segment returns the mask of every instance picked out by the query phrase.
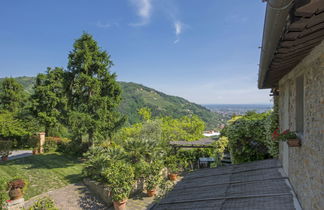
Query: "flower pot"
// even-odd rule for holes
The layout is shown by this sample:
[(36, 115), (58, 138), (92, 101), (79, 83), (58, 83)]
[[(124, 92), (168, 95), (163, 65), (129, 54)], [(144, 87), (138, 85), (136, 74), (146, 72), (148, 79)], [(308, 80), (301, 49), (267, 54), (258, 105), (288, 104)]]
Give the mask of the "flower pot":
[(22, 189), (18, 188), (13, 188), (15, 189), (11, 189), (9, 192), (9, 196), (11, 200), (15, 200), (19, 199), (23, 197)]
[(147, 190), (147, 196), (150, 197), (154, 197), (152, 196), (156, 195), (156, 190), (154, 189), (150, 190)]
[(38, 150), (37, 149), (33, 149), (32, 154), (34, 155), (38, 154)]
[(1, 159), (3, 161), (7, 161), (8, 160), (8, 156), (6, 155), (4, 156), (2, 156)]
[(177, 175), (178, 174), (173, 173), (169, 174), (169, 179), (172, 181), (176, 181), (177, 177)]
[(301, 146), (301, 142), (300, 139), (288, 139), (287, 142), (288, 146), (291, 147), (300, 147)]
[(127, 199), (126, 199), (122, 201), (115, 201), (113, 202), (114, 208), (116, 210), (125, 210), (126, 209), (126, 205)]

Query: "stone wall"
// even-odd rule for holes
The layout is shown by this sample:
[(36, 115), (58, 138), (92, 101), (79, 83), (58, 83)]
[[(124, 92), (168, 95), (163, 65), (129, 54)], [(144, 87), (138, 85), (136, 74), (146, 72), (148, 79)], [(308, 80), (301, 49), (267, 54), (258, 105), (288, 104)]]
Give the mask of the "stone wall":
[(288, 74), (283, 77), (279, 83), (280, 96), (279, 99), (280, 130), (289, 129), (293, 131), (296, 130), (296, 78), (301, 75), (304, 75), (304, 133), (300, 138), (302, 143), (301, 147), (288, 147), (285, 142), (280, 144), (280, 153), (279, 158), (282, 160), (284, 169), (288, 175), (291, 183), (304, 210), (305, 209), (324, 209), (324, 119), (324, 40)]

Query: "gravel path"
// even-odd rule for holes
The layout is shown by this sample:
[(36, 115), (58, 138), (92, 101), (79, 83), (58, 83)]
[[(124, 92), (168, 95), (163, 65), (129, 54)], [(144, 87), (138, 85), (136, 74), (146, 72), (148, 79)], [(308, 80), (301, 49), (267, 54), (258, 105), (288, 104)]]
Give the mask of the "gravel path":
[(12, 153), (13, 154), (9, 155), (9, 160), (17, 159), (20, 158), (27, 157), (32, 155), (32, 150), (18, 150), (16, 151), (12, 151)]
[(108, 209), (102, 201), (97, 198), (90, 192), (86, 186), (80, 183), (81, 184), (71, 184), (59, 189), (47, 192), (32, 198), (29, 200), (25, 202), (25, 208), (28, 209), (34, 202), (43, 197), (47, 196), (53, 199), (56, 205), (59, 209), (66, 210), (79, 210), (83, 209), (96, 210), (100, 209), (105, 210), (103, 209)]

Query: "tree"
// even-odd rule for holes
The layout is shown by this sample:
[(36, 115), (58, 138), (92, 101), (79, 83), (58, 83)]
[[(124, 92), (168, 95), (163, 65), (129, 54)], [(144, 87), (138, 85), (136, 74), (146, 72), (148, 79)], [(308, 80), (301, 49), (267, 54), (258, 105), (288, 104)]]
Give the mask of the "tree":
[(21, 84), (17, 82), (14, 78), (5, 78), (1, 84), (0, 91), (0, 107), (2, 110), (6, 110), (10, 112), (15, 112), (19, 111), (19, 109), (23, 107), (25, 100), (25, 95), (24, 90)]
[(107, 52), (101, 50), (91, 35), (84, 33), (80, 38), (75, 41), (74, 48), (69, 55), (67, 82), (67, 91), (69, 114), (69, 123), (74, 135), (74, 140), (81, 141), (84, 136), (86, 135), (91, 143), (97, 140), (102, 140), (111, 136), (114, 131), (121, 126), (124, 120), (116, 110), (121, 100), (121, 89), (116, 80), (116, 74), (110, 73), (109, 69), (113, 64)]
[(38, 74), (36, 79), (36, 83), (34, 87), (34, 92), (32, 96), (31, 95), (32, 103), (31, 110), (34, 116), (44, 125), (46, 134), (48, 134), (51, 127), (54, 127), (60, 123), (63, 119), (66, 112), (67, 102), (64, 86), (64, 81), (65, 73), (63, 69), (57, 67), (53, 69), (48, 68), (46, 74)]

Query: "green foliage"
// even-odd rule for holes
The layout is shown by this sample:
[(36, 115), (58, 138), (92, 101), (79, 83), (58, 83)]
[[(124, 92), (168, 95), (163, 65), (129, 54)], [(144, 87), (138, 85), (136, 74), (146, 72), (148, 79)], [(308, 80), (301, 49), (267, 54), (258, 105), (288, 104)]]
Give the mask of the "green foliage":
[(278, 140), (274, 138), (274, 135), (277, 131), (278, 133), (279, 123), (279, 115), (278, 111), (279, 109), (278, 105), (278, 101), (275, 97), (274, 99), (274, 103), (273, 110), (268, 117), (265, 122), (266, 136), (266, 144), (269, 152), (272, 157), (278, 157), (279, 153), (279, 141), (276, 141)]
[(92, 178), (96, 180), (101, 181), (105, 178), (101, 176), (103, 171), (109, 167), (110, 167), (111, 162), (113, 162), (116, 160), (125, 160), (127, 156), (127, 155), (122, 147), (115, 145), (111, 145), (107, 147), (105, 147), (99, 146), (90, 148), (90, 149), (84, 156), (86, 157), (87, 161), (85, 162), (85, 166), (83, 172), (84, 175)]
[(0, 137), (4, 139), (10, 139), (12, 140), (20, 137), (25, 136), (30, 134), (27, 129), (26, 127), (27, 125), (20, 119), (15, 116), (14, 113), (10, 112), (0, 112)]
[(132, 189), (134, 182), (134, 171), (133, 167), (129, 164), (128, 164), (123, 161), (115, 160), (117, 161), (112, 161), (110, 164), (102, 173), (105, 178), (105, 181), (107, 185), (111, 188), (111, 192), (112, 200), (115, 201), (121, 201), (128, 198)]
[(145, 180), (146, 188), (147, 190), (151, 190), (156, 189), (157, 186), (161, 183), (162, 179), (163, 178), (161, 174), (161, 169), (162, 171), (163, 166), (162, 162), (158, 160), (156, 160), (152, 162), (148, 165), (146, 172)]
[(266, 146), (266, 134), (265, 123), (270, 113), (263, 113), (259, 114), (254, 112), (248, 112), (247, 114), (241, 117), (236, 117), (236, 119), (231, 121), (227, 126), (225, 134), (228, 138), (229, 142), (228, 146), (231, 154), (232, 160), (235, 163), (239, 163), (265, 159), (270, 157), (268, 150)]
[(176, 156), (178, 155), (170, 155), (165, 158), (165, 165), (170, 173), (179, 173), (184, 164), (188, 160), (187, 157), (184, 157), (183, 154)]
[(29, 210), (58, 210), (58, 207), (57, 209), (54, 202), (51, 198), (47, 197), (44, 197), (40, 199), (35, 202), (32, 207), (29, 208)]
[(198, 159), (202, 157), (211, 157), (215, 156), (214, 151), (212, 148), (194, 148), (192, 149), (181, 149), (177, 151), (176, 156), (178, 163), (177, 165), (180, 165), (179, 169), (192, 170), (194, 169), (194, 166)]
[(199, 139), (203, 137), (202, 134), (205, 128), (204, 122), (198, 117), (196, 116), (185, 116), (178, 119), (173, 118), (169, 117), (163, 117), (162, 120), (162, 139), (167, 142), (172, 141), (184, 140), (187, 141), (194, 141)]
[(10, 155), (10, 153), (12, 150), (13, 144), (12, 146), (12, 141), (8, 140), (0, 140), (0, 156), (6, 156)]
[(98, 46), (96, 42), (91, 35), (84, 33), (80, 38), (75, 41), (73, 50), (69, 54), (68, 71), (66, 79), (68, 104), (69, 112), (68, 124), (74, 135), (73, 139), (80, 142), (85, 134), (90, 142), (101, 141), (111, 136), (113, 132), (117, 130), (123, 123), (123, 119), (116, 110), (119, 104), (121, 97), (121, 91), (120, 87), (116, 81), (116, 74), (112, 74), (108, 71), (112, 65), (110, 57), (106, 51), (102, 51)]
[(31, 98), (32, 100), (31, 111), (36, 118), (45, 126), (45, 131), (48, 136), (49, 127), (54, 127), (58, 125), (60, 121), (63, 121), (63, 116), (66, 115), (67, 107), (67, 99), (65, 94), (64, 83), (64, 79), (65, 73), (63, 69), (57, 67), (54, 69), (48, 68), (46, 74), (38, 74), (36, 78), (36, 83), (34, 87), (34, 92)]
[[(142, 85), (130, 82), (129, 83), (123, 82), (117, 82), (121, 86), (122, 92), (122, 98), (119, 108), (118, 106), (119, 110), (122, 114), (127, 115), (127, 124), (129, 125), (141, 122), (141, 117), (138, 113), (138, 110), (144, 107), (154, 110), (152, 113), (153, 118), (164, 116), (169, 116), (173, 118), (178, 118), (189, 115), (196, 115), (203, 120), (206, 124), (206, 129), (213, 129), (219, 126), (221, 122), (221, 117), (218, 113), (210, 111), (204, 107), (190, 102), (182, 98), (168, 95)], [(36, 82), (36, 77), (16, 77), (15, 79), (24, 86), (25, 91), (29, 93), (33, 93), (33, 87)], [(59, 135), (52, 133), (48, 135)], [(4, 79), (0, 78), (0, 82)]]
[(45, 153), (58, 151), (59, 150), (63, 147), (62, 145), (70, 142), (70, 140), (66, 138), (54, 137), (46, 137), (44, 146), (42, 147), (44, 147), (44, 151)]
[(13, 78), (5, 78), (2, 82), (0, 86), (0, 110), (6, 110), (10, 112), (15, 112), (19, 111), (19, 109), (23, 107), (25, 102), (26, 96), (24, 92), (23, 86), (19, 83)]
[(224, 153), (228, 146), (229, 141), (227, 137), (223, 136), (216, 141), (215, 142), (213, 145), (215, 149), (214, 150), (214, 154), (215, 162), (214, 166), (217, 166), (221, 164), (221, 160), (223, 159)]
[(6, 200), (8, 200), (7, 184), (7, 179), (3, 178), (5, 177), (0, 177), (0, 210), (3, 210), (4, 208), (4, 207)]
[(148, 108), (140, 108), (138, 112), (140, 116), (141, 116), (143, 121), (147, 121), (151, 119), (151, 110)]
[(143, 107), (145, 107), (152, 110), (152, 118), (156, 118), (164, 116), (169, 116), (173, 118), (180, 118), (184, 116), (188, 116), (195, 115), (199, 116), (206, 124), (207, 129), (213, 129), (219, 126), (221, 122), (221, 116), (217, 113), (211, 111), (204, 107), (197, 104), (192, 103), (182, 98), (174, 96), (167, 95), (163, 93), (136, 83), (128, 82), (130, 83), (123, 82), (119, 82), (122, 88), (122, 101), (119, 109), (123, 114), (127, 115), (127, 123), (132, 124), (137, 123), (141, 121), (141, 116), (136, 112)]

